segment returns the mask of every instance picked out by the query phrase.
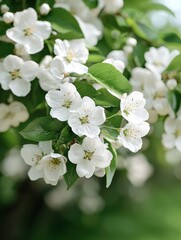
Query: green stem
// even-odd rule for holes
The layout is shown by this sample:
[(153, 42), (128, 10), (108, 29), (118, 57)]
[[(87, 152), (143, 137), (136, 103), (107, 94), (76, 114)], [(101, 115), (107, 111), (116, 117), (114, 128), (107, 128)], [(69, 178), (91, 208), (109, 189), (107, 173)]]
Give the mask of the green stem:
[(112, 118), (118, 115), (120, 116), (120, 111), (118, 111), (118, 112), (108, 117), (107, 116), (107, 120)]

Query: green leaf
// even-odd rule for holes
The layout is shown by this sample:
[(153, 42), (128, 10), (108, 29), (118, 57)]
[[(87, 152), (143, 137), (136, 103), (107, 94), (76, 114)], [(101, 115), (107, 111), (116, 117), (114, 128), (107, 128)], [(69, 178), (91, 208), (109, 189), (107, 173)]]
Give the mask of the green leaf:
[(179, 110), (181, 103), (181, 94), (179, 92), (175, 91), (170, 91), (167, 93), (167, 97), (170, 104), (172, 108), (175, 113)]
[(108, 188), (110, 185), (114, 176), (116, 170), (117, 164), (117, 153), (115, 149), (114, 149), (110, 143), (108, 143), (108, 150), (112, 153), (113, 157), (111, 161), (111, 162), (110, 166), (106, 168), (106, 187)]
[(84, 37), (80, 27), (77, 21), (74, 17), (73, 15), (72, 15), (66, 10), (62, 8), (54, 8), (50, 13), (49, 15), (43, 18), (44, 20), (48, 21), (52, 24), (52, 28), (60, 34), (61, 34), (61, 40), (62, 38), (67, 39), (73, 39), (82, 38)]
[(30, 122), (20, 133), (25, 139), (36, 141), (43, 141), (54, 140), (58, 139), (61, 131), (66, 125), (66, 123), (64, 122), (60, 122), (59, 120), (51, 118), (52, 117), (46, 116), (45, 117), (41, 117)]
[(144, 12), (159, 11), (164, 11), (172, 15), (173, 16), (175, 16), (174, 12), (169, 8), (165, 5), (159, 3), (155, 3), (154, 2), (150, 3), (144, 4), (146, 3), (144, 3), (141, 8)]
[(55, 2), (55, 0), (45, 0), (47, 1), (43, 0), (36, 0), (36, 9), (37, 9), (44, 3), (46, 3), (52, 8)]
[(165, 72), (170, 71), (174, 71), (181, 70), (181, 54), (180, 54), (176, 56), (171, 62), (165, 71)]
[(10, 29), (10, 25), (6, 24), (2, 21), (0, 21), (0, 36), (5, 35), (6, 35), (6, 31), (9, 27)]
[(98, 90), (98, 94), (99, 93), (94, 99), (94, 100), (98, 106), (99, 105), (105, 107), (119, 107), (120, 103), (120, 100), (119, 99), (115, 97), (111, 94), (104, 88), (102, 88)]
[(83, 0), (84, 4), (91, 9), (96, 8), (98, 5), (98, 0)]
[(66, 126), (62, 129), (62, 130), (60, 134), (59, 141), (61, 144), (64, 144), (71, 141), (75, 135), (74, 134), (71, 130), (71, 129), (68, 125)]
[(76, 169), (76, 165), (71, 163), (69, 160), (67, 163), (67, 171), (65, 175), (64, 176), (65, 181), (67, 185), (67, 189), (70, 189), (79, 177), (77, 174)]
[(82, 97), (87, 96), (93, 98), (98, 94), (98, 93), (94, 87), (87, 82), (83, 81), (78, 81), (80, 82), (74, 82), (74, 84), (77, 89), (77, 90), (81, 96)]
[(103, 86), (108, 90), (110, 90), (119, 95), (123, 93), (125, 93), (130, 92), (132, 88), (128, 80), (124, 77), (122, 73), (115, 68), (115, 67), (110, 64), (104, 63), (93, 64), (89, 69), (89, 77), (93, 80), (94, 80)]
[(128, 25), (132, 28), (132, 30), (135, 34), (137, 36), (143, 39), (148, 41), (152, 41), (157, 40), (158, 42), (158, 35), (156, 31), (143, 23), (138, 21), (135, 21), (135, 20), (131, 18), (127, 18), (126, 21)]
[(15, 46), (11, 43), (0, 41), (0, 58), (4, 58), (10, 54), (13, 54), (14, 47)]

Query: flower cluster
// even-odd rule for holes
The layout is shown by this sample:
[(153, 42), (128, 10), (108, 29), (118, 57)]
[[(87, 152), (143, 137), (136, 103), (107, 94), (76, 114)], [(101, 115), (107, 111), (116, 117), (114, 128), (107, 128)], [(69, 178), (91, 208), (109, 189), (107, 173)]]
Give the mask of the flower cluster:
[[(90, 178), (94, 175), (101, 177), (106, 176), (106, 185), (109, 185), (117, 166), (117, 148), (121, 147), (119, 151), (129, 153), (128, 149), (133, 153), (138, 152), (143, 146), (143, 137), (147, 135), (150, 129), (150, 124), (156, 123), (158, 119), (162, 120), (165, 131), (162, 137), (162, 144), (169, 149), (176, 148), (181, 152), (181, 121), (179, 110), (180, 105), (177, 95), (180, 97), (179, 83), (180, 79), (179, 71), (173, 70), (170, 64), (180, 55), (177, 50), (170, 50), (163, 46), (155, 48), (150, 45), (150, 41), (146, 41), (144, 37), (137, 35), (137, 31), (124, 33), (125, 29), (132, 29), (133, 25), (129, 24), (130, 20), (120, 12), (124, 4), (123, 0), (75, 1), (55, 0), (50, 4), (37, 2), (35, 9), (31, 7), (14, 13), (8, 6), (1, 6), (2, 20), (4, 35), (0, 37), (0, 41), (6, 46), (7, 54), (5, 53), (0, 61), (0, 85), (3, 91), (0, 107), (0, 132), (4, 132), (12, 127), (26, 139), (37, 142), (37, 144), (24, 144), (21, 150), (21, 156), (30, 168), (28, 174), (31, 180), (43, 178), (46, 183), (54, 185), (63, 177), (68, 187), (72, 186), (78, 177)], [(140, 45), (145, 48), (144, 53), (140, 53)], [(23, 125), (19, 124), (29, 119), (30, 113), (30, 120)], [(110, 28), (105, 26), (106, 21), (110, 24)], [(136, 44), (139, 38), (142, 42)], [(172, 99), (168, 98), (170, 93)]]

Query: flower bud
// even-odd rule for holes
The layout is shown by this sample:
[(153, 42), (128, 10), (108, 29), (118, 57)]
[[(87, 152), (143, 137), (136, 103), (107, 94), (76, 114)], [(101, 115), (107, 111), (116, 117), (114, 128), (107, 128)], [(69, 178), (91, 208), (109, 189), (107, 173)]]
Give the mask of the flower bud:
[(167, 86), (169, 90), (174, 90), (175, 89), (177, 85), (177, 81), (174, 79), (169, 79), (167, 82)]
[(3, 14), (3, 21), (8, 24), (13, 22), (14, 20), (14, 14), (11, 12), (7, 12)]
[(47, 15), (50, 11), (50, 6), (46, 3), (45, 3), (41, 5), (40, 8), (40, 14), (43, 15)]
[(137, 40), (135, 38), (129, 37), (126, 42), (126, 45), (132, 46), (133, 47), (137, 45)]
[(9, 11), (9, 7), (5, 4), (1, 5), (1, 12), (4, 13), (8, 12)]

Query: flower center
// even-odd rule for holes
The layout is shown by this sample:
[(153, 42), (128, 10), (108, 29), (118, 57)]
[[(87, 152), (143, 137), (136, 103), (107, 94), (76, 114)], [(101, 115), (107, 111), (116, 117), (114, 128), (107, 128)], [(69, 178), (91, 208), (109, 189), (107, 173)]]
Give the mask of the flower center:
[(15, 80), (17, 78), (21, 78), (20, 73), (20, 69), (15, 69), (14, 71), (10, 72), (12, 80)]
[(67, 108), (67, 109), (71, 107), (72, 101), (70, 100), (66, 100), (62, 106)]
[(84, 153), (84, 159), (89, 160), (91, 160), (92, 156), (93, 156), (94, 152), (84, 151), (85, 155)]
[(70, 63), (72, 61), (73, 57), (73, 51), (70, 50), (72, 49), (69, 49), (66, 56), (66, 60)]
[(24, 31), (24, 35), (27, 36), (32, 36), (34, 32), (34, 29), (30, 27), (31, 28), (27, 28), (22, 31)]
[(86, 116), (85, 116), (81, 118), (79, 118), (81, 123), (81, 124), (85, 124), (89, 123), (88, 116), (87, 114)]
[(128, 136), (135, 139), (138, 138), (139, 134), (140, 131), (132, 128), (128, 129), (125, 129), (123, 132), (123, 133), (125, 136), (126, 138)]
[(51, 163), (52, 164), (56, 166), (60, 165), (60, 159), (56, 158), (54, 158), (50, 161)]
[(34, 156), (35, 160), (35, 164), (38, 164), (41, 159), (43, 155), (44, 154), (40, 155), (36, 154)]

